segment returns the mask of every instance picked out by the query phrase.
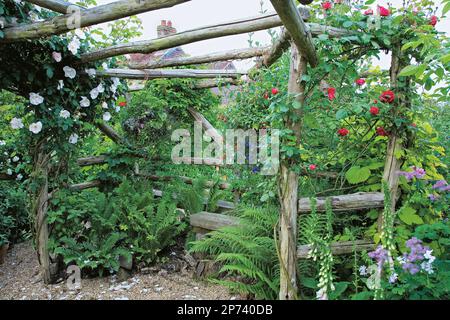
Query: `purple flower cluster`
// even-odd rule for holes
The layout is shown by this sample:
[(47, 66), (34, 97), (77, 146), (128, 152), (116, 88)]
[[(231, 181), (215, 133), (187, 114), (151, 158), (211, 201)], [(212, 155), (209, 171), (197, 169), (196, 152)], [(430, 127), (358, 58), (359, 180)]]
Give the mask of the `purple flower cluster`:
[[(450, 191), (450, 184), (449, 186), (446, 180), (438, 180), (432, 187), (432, 189), (437, 191), (438, 192), (445, 192)], [(434, 201), (440, 197), (439, 195), (433, 194), (429, 194), (428, 196), (431, 201)]]
[(421, 269), (428, 273), (432, 273), (433, 271), (431, 265), (435, 259), (435, 257), (431, 255), (432, 251), (429, 247), (423, 245), (421, 240), (416, 238), (417, 237), (413, 237), (406, 242), (406, 246), (410, 249), (410, 253), (406, 253), (401, 257), (398, 258), (398, 260), (402, 266), (403, 270), (410, 273), (412, 275), (418, 273)]
[(415, 177), (419, 179), (423, 178), (425, 176), (426, 172), (423, 168), (418, 168), (415, 166), (413, 166), (412, 169), (413, 170), (412, 172), (400, 171), (399, 174), (403, 176), (409, 181), (410, 181)]
[(376, 261), (379, 266), (383, 265), (388, 259), (388, 252), (387, 250), (383, 248), (384, 247), (380, 245), (375, 249), (377, 250), (368, 253), (368, 256)]

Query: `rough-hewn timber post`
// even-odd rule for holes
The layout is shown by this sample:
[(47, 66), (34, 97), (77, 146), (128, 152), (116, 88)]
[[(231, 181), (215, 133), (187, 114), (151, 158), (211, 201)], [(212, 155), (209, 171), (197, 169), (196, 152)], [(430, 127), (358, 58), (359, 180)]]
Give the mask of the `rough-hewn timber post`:
[[(290, 160), (282, 160), (280, 167), (280, 173), (278, 187), (279, 189), (280, 209), (280, 289), (279, 296), (280, 300), (291, 300), (297, 298), (297, 256), (296, 252), (297, 246), (297, 222), (298, 200), (298, 186), (299, 174), (295, 172), (291, 169), (294, 163)], [(301, 81), (301, 76), (306, 70), (306, 60), (300, 56), (296, 44), (291, 44), (291, 62), (289, 84), (288, 90), (289, 94), (294, 95), (296, 100), (303, 105), (304, 99), (304, 85)], [(293, 131), (298, 141), (300, 137), (300, 130), (301, 126), (300, 121), (300, 108), (295, 115), (297, 119), (285, 119), (285, 126)]]
[(50, 156), (45, 152), (42, 143), (40, 143), (35, 151), (33, 175), (34, 186), (32, 191), (33, 205), (32, 211), (34, 219), (35, 234), (36, 240), (36, 247), (42, 275), (45, 284), (51, 283), (54, 279), (54, 275), (52, 274), (50, 257), (48, 250), (48, 229), (47, 218), (48, 200), (49, 196), (48, 191), (48, 182), (49, 160)]
[[(384, 170), (383, 179), (387, 184), (391, 197), (391, 208), (392, 212), (395, 212), (397, 199), (398, 198), (399, 172), (403, 160), (397, 156), (403, 148), (401, 137), (399, 132), (393, 130), (390, 134), (388, 143)], [(399, 74), (402, 68), (406, 66), (408, 63), (402, 55), (401, 50), (401, 46), (398, 44), (394, 46), (393, 45), (390, 72), (390, 79), (391, 89), (395, 92), (396, 97), (393, 103), (393, 109), (395, 113), (399, 108), (397, 107), (408, 105), (409, 101), (407, 91), (409, 87), (409, 79), (406, 77), (399, 77)], [(383, 223), (381, 213), (378, 220), (378, 229), (380, 232)]]

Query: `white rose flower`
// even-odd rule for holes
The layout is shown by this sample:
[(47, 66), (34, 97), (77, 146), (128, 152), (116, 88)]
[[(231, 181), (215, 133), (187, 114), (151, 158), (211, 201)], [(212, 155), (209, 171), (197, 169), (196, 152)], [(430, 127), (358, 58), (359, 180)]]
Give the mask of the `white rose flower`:
[(6, 145), (6, 142), (2, 140), (0, 140), (0, 146), (2, 146)]
[(61, 109), (59, 116), (62, 118), (66, 119), (70, 117), (70, 112), (64, 109), (62, 111)]
[(114, 85), (117, 87), (120, 83), (120, 79), (116, 77), (114, 77), (110, 79), (112, 80)]
[(116, 93), (117, 89), (117, 85), (116, 87), (113, 83), (110, 87), (110, 90), (114, 93)]
[(78, 140), (78, 138), (79, 138), (77, 134), (73, 133), (75, 134), (71, 134), (69, 138), (69, 143), (74, 144), (76, 144)]
[(11, 169), (8, 169), (7, 171), (7, 175), (12, 175), (13, 173)]
[(39, 105), (39, 104), (43, 103), (44, 99), (43, 97), (36, 93), (31, 92), (29, 95), (29, 99), (31, 104), (35, 105)]
[(91, 99), (96, 99), (98, 97), (99, 93), (97, 89), (98, 88), (95, 88), (91, 90), (90, 93)]
[(105, 62), (102, 63), (102, 68), (105, 69), (109, 68), (108, 67), (107, 63)]
[(102, 102), (102, 108), (104, 109), (108, 109), (108, 104), (106, 102)]
[(79, 38), (83, 40), (86, 38), (85, 32), (80, 29), (76, 29), (75, 31), (75, 35)]
[(88, 107), (90, 106), (90, 102), (88, 98), (84, 96), (82, 96), (80, 102), (80, 106), (83, 107)]
[(80, 46), (80, 42), (78, 38), (76, 37), (74, 37), (68, 45), (68, 50), (71, 51), (73, 55), (76, 55)]
[(103, 93), (105, 91), (104, 87), (102, 83), (101, 83), (96, 87), (98, 88), (96, 88), (99, 93)]
[(22, 120), (23, 119), (17, 118), (13, 118), (10, 123), (10, 124), (13, 130), (14, 129), (20, 129), (24, 127)]
[(120, 108), (121, 107), (117, 106), (116, 105), (115, 110), (118, 114), (120, 112)]
[(92, 68), (88, 69), (85, 69), (85, 71), (90, 77), (94, 77), (96, 74), (96, 70)]
[(62, 60), (62, 56), (61, 53), (57, 52), (52, 52), (52, 56), (53, 58), (56, 62), (60, 62)]
[(65, 72), (65, 77), (72, 79), (75, 78), (76, 74), (76, 70), (68, 66), (66, 66), (63, 68), (64, 74)]
[(57, 90), (62, 90), (64, 87), (64, 82), (63, 80), (59, 80), (58, 83)]
[(21, 181), (23, 179), (23, 175), (22, 174), (18, 174), (16, 178), (17, 181)]
[(107, 112), (103, 114), (103, 120), (107, 122), (112, 118), (111, 114), (108, 112)]
[(17, 156), (16, 156), (15, 157), (14, 156), (12, 160), (13, 162), (17, 162), (21, 159)]
[(42, 123), (43, 122), (39, 121), (38, 122), (30, 124), (29, 129), (32, 133), (37, 134), (42, 130)]

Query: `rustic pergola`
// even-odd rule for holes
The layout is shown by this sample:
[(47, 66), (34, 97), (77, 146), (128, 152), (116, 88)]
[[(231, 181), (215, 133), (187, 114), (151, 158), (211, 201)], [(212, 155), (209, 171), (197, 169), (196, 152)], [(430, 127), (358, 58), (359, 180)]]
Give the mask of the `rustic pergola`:
[[(276, 11), (254, 17), (226, 22), (164, 36), (160, 38), (120, 44), (86, 53), (81, 56), (81, 63), (94, 61), (132, 53), (149, 53), (199, 41), (284, 26), (279, 39), (270, 47), (239, 49), (199, 56), (177, 58), (140, 64), (130, 62), (127, 69), (110, 69), (97, 72), (97, 76), (147, 80), (158, 78), (191, 78), (202, 79), (194, 86), (199, 89), (217, 86), (219, 82), (237, 84), (244, 73), (214, 70), (192, 69), (162, 69), (168, 67), (175, 67), (235, 59), (260, 58), (249, 74), (255, 70), (270, 67), (287, 49), (291, 49), (291, 63), (288, 90), (301, 106), (305, 101), (305, 84), (301, 78), (308, 68), (316, 67), (319, 60), (312, 38), (324, 34), (332, 38), (354, 35), (353, 31), (308, 22), (309, 12), (307, 8), (295, 5), (293, 0), (270, 0)], [(62, 34), (72, 30), (68, 21), (73, 18), (73, 11), (80, 15), (80, 27), (86, 27), (146, 12), (174, 6), (189, 2), (189, 0), (122, 0), (88, 9), (76, 6), (61, 0), (26, 0), (31, 3), (62, 14), (48, 20), (19, 25), (11, 25), (3, 29), (4, 38), (0, 39), (0, 44), (10, 43)], [(301, 246), (297, 248), (297, 217), (299, 213), (309, 212), (310, 206), (309, 199), (298, 199), (298, 183), (300, 175), (292, 170), (293, 160), (283, 160), (280, 165), (278, 186), (280, 206), (279, 237), (280, 265), (280, 299), (293, 299), (297, 297), (297, 258), (306, 258), (309, 247)], [(384, 197), (382, 193), (373, 192), (336, 196), (331, 199), (332, 208), (337, 211), (361, 210), (384, 207)], [(393, 134), (389, 139), (383, 179), (388, 183), (392, 201), (391, 206), (395, 209), (400, 161), (395, 155), (395, 151), (402, 148), (397, 136)], [(40, 214), (42, 225), (37, 236), (40, 240), (38, 250), (45, 283), (51, 282), (51, 262), (47, 250), (48, 230), (45, 218), (49, 196), (47, 189), (41, 198), (42, 210)], [(192, 225), (200, 230), (214, 230), (221, 226), (239, 223), (234, 219), (225, 215), (206, 213), (200, 213), (192, 216)], [(336, 243), (331, 246), (334, 254), (348, 253), (354, 249), (365, 250), (372, 248), (373, 244), (362, 239), (354, 243)], [(392, 89), (396, 87), (399, 71), (402, 67), (398, 48), (394, 48), (390, 76)], [(289, 118), (284, 119), (285, 127), (292, 130), (299, 142), (302, 116), (301, 111), (296, 111), (299, 120), (295, 121)], [(124, 139), (106, 124), (101, 124), (97, 127), (106, 135), (117, 143), (124, 143)], [(78, 159), (78, 165), (85, 166), (105, 163), (107, 155)], [(205, 129), (214, 129), (205, 117), (192, 108), (188, 108), (193, 118), (201, 122)], [(92, 181), (70, 186), (74, 191), (101, 186), (101, 181)], [(147, 175), (151, 179), (157, 181), (166, 181), (177, 177), (162, 177)], [(232, 209), (235, 204), (223, 201), (218, 205), (223, 209)], [(325, 199), (318, 199), (318, 210), (324, 210)], [(218, 165), (213, 161), (203, 160), (204, 165)], [(192, 183), (192, 178), (180, 177), (185, 183)], [(224, 189), (229, 188), (228, 184), (223, 183), (219, 186)], [(155, 196), (161, 196), (162, 192), (154, 189)], [(9, 179), (8, 175), (0, 174), (0, 179)], [(216, 132), (215, 139), (221, 139), (221, 135)], [(317, 173), (318, 177), (327, 175), (327, 173)], [(141, 90), (139, 85), (131, 90)], [(35, 160), (46, 162), (44, 158)]]

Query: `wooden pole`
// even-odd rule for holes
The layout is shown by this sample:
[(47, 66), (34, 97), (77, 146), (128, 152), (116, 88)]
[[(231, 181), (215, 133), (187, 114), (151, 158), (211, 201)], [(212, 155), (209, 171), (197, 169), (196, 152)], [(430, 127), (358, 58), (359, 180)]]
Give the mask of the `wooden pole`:
[(86, 8), (77, 5), (72, 3), (61, 0), (25, 0), (25, 1), (39, 6), (59, 13), (66, 14), (67, 14), (70, 7), (73, 6), (78, 7), (80, 11), (81, 10), (86, 10)]
[(264, 55), (268, 51), (269, 47), (260, 47), (256, 48), (251, 48), (239, 49), (221, 52), (217, 52), (205, 55), (188, 57), (182, 57), (176, 58), (151, 61), (144, 63), (140, 63), (134, 62), (129, 63), (129, 68), (136, 69), (150, 69), (170, 67), (180, 66), (201, 64), (206, 63), (210, 63), (219, 61), (238, 60), (246, 59)]
[(307, 28), (297, 8), (292, 0), (271, 0), (271, 2), (278, 14), (287, 30), (288, 30), (302, 57), (304, 57), (309, 63), (313, 67), (318, 64), (318, 57), (312, 40), (312, 36), (310, 32)]
[(73, 8), (73, 12), (47, 20), (33, 23), (20, 25), (3, 29), (4, 37), (0, 39), (0, 43), (7, 43), (50, 36), (64, 33), (77, 28), (82, 28), (115, 20), (145, 12), (174, 6), (191, 0), (148, 0), (144, 1), (128, 0), (121, 0), (112, 3), (103, 5), (88, 9), (80, 10), (76, 5), (67, 9)]
[[(298, 201), (298, 186), (299, 174), (290, 168), (294, 163), (292, 159), (288, 159), (281, 161), (278, 189), (280, 204), (280, 234), (279, 238), (280, 246), (280, 285), (279, 300), (292, 300), (298, 298), (297, 275), (297, 258), (296, 254), (297, 242), (297, 223)], [(305, 86), (301, 79), (302, 75), (306, 72), (306, 59), (300, 56), (299, 51), (296, 45), (292, 42), (291, 47), (291, 63), (288, 90), (289, 94), (295, 96), (295, 100), (303, 106), (304, 100), (304, 96)], [(301, 120), (301, 109), (293, 111), (292, 115), (285, 119), (285, 127), (293, 131), (298, 143), (300, 138)]]
[[(160, 38), (120, 44), (83, 54), (81, 58), (83, 62), (89, 62), (103, 59), (115, 56), (133, 53), (151, 53), (156, 51), (175, 47), (204, 40), (233, 35), (268, 29), (281, 26), (282, 24), (281, 20), (276, 13), (272, 13), (254, 17), (200, 28), (186, 31)], [(318, 25), (320, 24), (309, 23), (307, 25), (312, 35), (327, 34), (331, 37), (339, 37), (343, 36), (354, 35), (355, 32), (342, 29)]]
[(100, 77), (115, 77), (128, 79), (143, 80), (163, 78), (197, 78), (202, 79), (223, 77), (228, 78), (238, 78), (247, 73), (242, 72), (223, 70), (182, 69), (176, 70), (146, 70), (124, 69), (108, 69), (103, 71), (97, 71), (96, 75)]

